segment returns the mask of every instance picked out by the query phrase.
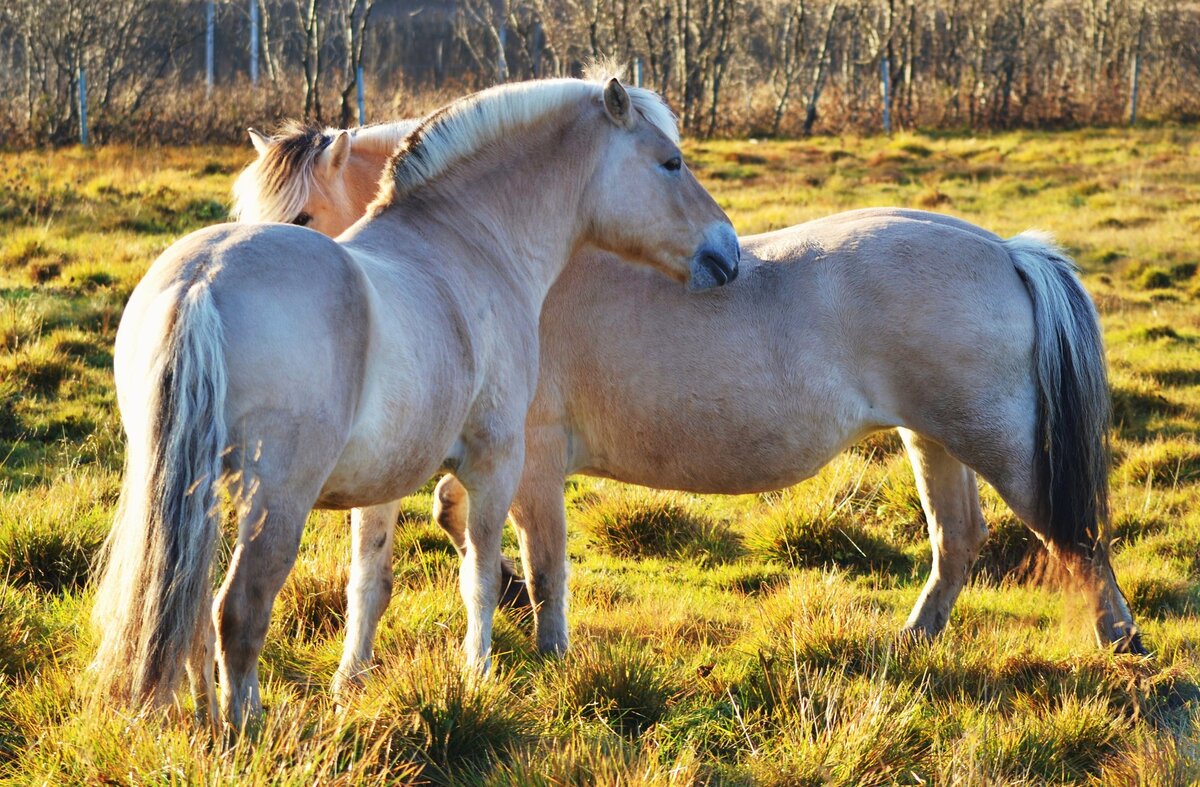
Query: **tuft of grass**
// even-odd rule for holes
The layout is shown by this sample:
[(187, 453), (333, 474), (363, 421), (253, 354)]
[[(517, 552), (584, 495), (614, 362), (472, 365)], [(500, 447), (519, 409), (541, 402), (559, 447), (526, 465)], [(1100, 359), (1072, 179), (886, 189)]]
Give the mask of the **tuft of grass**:
[(686, 750), (673, 760), (663, 758), (661, 750), (639, 748), (615, 736), (594, 738), (573, 735), (565, 740), (552, 740), (545, 744), (523, 749), (509, 763), (503, 764), (481, 783), (497, 787), (512, 785), (529, 785), (533, 787), (562, 787), (566, 785), (626, 785), (631, 786), (705, 784), (705, 770), (700, 767), (692, 753)]
[(1136, 446), (1127, 455), (1115, 474), (1115, 481), (1138, 485), (1151, 485), (1170, 488), (1200, 479), (1200, 442), (1190, 437), (1159, 439)]
[(1170, 272), (1167, 270), (1158, 266), (1148, 266), (1138, 274), (1135, 280), (1135, 284), (1139, 289), (1146, 290), (1153, 290), (1166, 289), (1172, 287), (1175, 281)]
[(752, 772), (757, 783), (776, 785), (823, 785), (830, 784), (891, 785), (902, 775), (917, 782), (922, 780), (936, 728), (929, 720), (930, 711), (918, 686), (888, 681), (885, 664), (880, 663), (870, 677), (852, 677), (835, 670), (821, 671), (793, 662), (795, 698), (779, 707), (772, 722), (764, 728), (770, 732), (753, 761)]
[(763, 559), (797, 568), (813, 568), (831, 565), (855, 571), (868, 572), (873, 570), (906, 571), (911, 568), (912, 559), (888, 543), (864, 530), (839, 509), (827, 510), (812, 510), (784, 503), (776, 506), (757, 521), (747, 539), (747, 544), (752, 553)]
[[(35, 644), (46, 635), (45, 628), (33, 600), (9, 586), (0, 583), (0, 619), (5, 622), (0, 628), (0, 677), (13, 677), (22, 676), (32, 671), (40, 662)], [(3, 736), (0, 732), (0, 752), (4, 750)], [(0, 680), (0, 688), (4, 685)]]
[(578, 523), (601, 548), (611, 554), (624, 557), (693, 557), (708, 563), (720, 563), (736, 557), (740, 550), (739, 540), (727, 527), (698, 512), (683, 494), (640, 490), (619, 494), (603, 494), (589, 502), (578, 517)]
[(25, 427), (18, 412), (17, 405), (22, 397), (22, 392), (19, 386), (14, 382), (6, 380), (0, 382), (0, 441), (15, 441), (24, 433)]
[(1069, 696), (1055, 703), (1030, 696), (1023, 700), (1012, 716), (1002, 718), (979, 744), (978, 755), (984, 772), (997, 781), (1017, 780), (1028, 783), (1055, 783), (1083, 780), (1096, 777), (1107, 760), (1119, 750), (1119, 741), (1127, 726), (1102, 699), (1079, 700)]
[(1114, 380), (1111, 389), (1113, 421), (1118, 432), (1124, 436), (1135, 438), (1144, 438), (1152, 435), (1155, 425), (1165, 418), (1178, 413), (1179, 407), (1163, 395), (1161, 387), (1152, 379), (1138, 375), (1122, 375), (1119, 380)]
[(1038, 575), (1039, 560), (1049, 556), (1025, 524), (1011, 514), (989, 522), (989, 535), (982, 548), (973, 570), (973, 577), (984, 578), (993, 583), (999, 583), (1007, 579), (1018, 581)]
[(312, 560), (300, 560), (277, 597), (272, 623), (276, 635), (308, 642), (337, 637), (343, 630), (347, 612), (346, 588), (349, 575), (348, 569), (343, 566), (332, 567)]
[(586, 720), (598, 720), (605, 726), (626, 737), (636, 738), (662, 719), (678, 689), (667, 676), (658, 656), (642, 643), (619, 640), (614, 642), (585, 642), (576, 644), (561, 663), (550, 665), (539, 677), (536, 691), (539, 701), (547, 706), (560, 709), (560, 713)]
[(393, 746), (419, 765), (421, 779), (442, 784), (457, 784), (467, 779), (476, 778), (497, 764), (509, 760), (517, 749), (529, 743), (533, 734), (532, 720), (525, 703), (512, 693), (504, 677), (496, 675), (485, 677), (464, 671), (456, 648), (435, 651), (423, 650), (408, 654), (402, 664), (393, 664), (381, 673), (386, 677), (372, 683), (372, 693), (378, 692), (376, 697), (366, 700), (363, 710), (369, 710), (378, 720), (396, 719)]
[(51, 397), (56, 396), (61, 385), (74, 372), (74, 365), (70, 359), (55, 349), (44, 344), (38, 344), (13, 354), (6, 359), (0, 359), (0, 371), (6, 374), (12, 382), (21, 386), (25, 391), (43, 396)]
[(52, 529), (47, 529), (42, 521), (9, 522), (0, 527), (0, 573), (13, 585), (29, 585), (48, 593), (60, 594), (79, 590), (87, 583), (103, 542), (107, 521), (89, 523), (82, 526), (76, 523), (64, 523)]
[(1187, 577), (1176, 570), (1174, 562), (1144, 557), (1135, 563), (1125, 560), (1118, 560), (1120, 583), (1135, 619), (1176, 617), (1192, 614), (1200, 607), (1195, 589)]

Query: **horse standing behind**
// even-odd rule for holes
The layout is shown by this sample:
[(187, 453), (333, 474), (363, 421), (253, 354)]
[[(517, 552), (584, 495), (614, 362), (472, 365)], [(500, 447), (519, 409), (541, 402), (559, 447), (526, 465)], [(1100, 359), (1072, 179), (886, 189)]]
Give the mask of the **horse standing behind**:
[[(954, 217), (906, 209), (869, 209), (844, 213), (775, 232), (743, 238), (743, 275), (731, 286), (689, 299), (655, 273), (629, 269), (608, 253), (586, 250), (576, 254), (547, 297), (541, 318), (541, 376), (526, 428), (526, 467), (512, 507), (536, 615), (537, 644), (543, 651), (560, 652), (567, 647), (565, 475), (578, 472), (659, 488), (734, 494), (781, 489), (811, 476), (840, 451), (874, 431), (898, 427), (911, 461), (934, 549), (931, 574), (906, 623), (906, 630), (931, 637), (943, 629), (987, 535), (974, 473), (987, 479), (1042, 542), (1081, 578), (1099, 644), (1145, 652), (1111, 568), (1106, 540), (1108, 395), (1104, 354), (1097, 315), (1067, 256), (1043, 236), (1027, 233), (1008, 240)], [(391, 571), (391, 550), (355, 550), (350, 587), (347, 641), (337, 683), (355, 679), (370, 664), (373, 632), (388, 598), (374, 590)], [(447, 475), (435, 490), (435, 518), (465, 555), (465, 490)], [(291, 144), (287, 135), (276, 139), (244, 175), (237, 208), (251, 211), (273, 199), (273, 187), (252, 173)], [(400, 501), (354, 512), (355, 544), (391, 537)], [(329, 205), (314, 201), (269, 217), (285, 221), (310, 212), (332, 236), (344, 230)], [(283, 189), (308, 188), (299, 169)], [(506, 581), (520, 583), (505, 562)], [(315, 142), (309, 156), (323, 158)]]
[[(213, 652), (220, 672), (220, 713), (235, 728), (261, 710), (257, 664), (275, 597), (293, 566), (309, 509), (373, 506), (409, 494), (444, 464), (452, 467), (471, 496), (461, 588), (469, 613), (464, 649), (469, 665), (486, 670), (501, 573), (500, 535), (524, 462), (524, 420), (537, 380), (538, 319), (545, 294), (575, 248), (591, 242), (702, 289), (732, 280), (738, 270), (737, 238), (722, 211), (682, 165), (673, 118), (656, 94), (609, 83), (559, 80), (507, 85), (454, 103), (413, 129), (384, 168), (383, 187), (364, 220), (337, 241), (295, 226), (228, 224), (194, 232), (163, 252), (134, 291), (121, 321), (115, 349), (115, 380), (128, 446), (121, 505), (109, 540), (94, 615), (103, 638), (93, 666), (98, 688), (140, 703), (168, 703), (186, 660), (199, 710), (213, 712)], [(213, 556), (217, 533), (217, 484), (229, 476), (239, 519), (237, 543), (208, 621)]]

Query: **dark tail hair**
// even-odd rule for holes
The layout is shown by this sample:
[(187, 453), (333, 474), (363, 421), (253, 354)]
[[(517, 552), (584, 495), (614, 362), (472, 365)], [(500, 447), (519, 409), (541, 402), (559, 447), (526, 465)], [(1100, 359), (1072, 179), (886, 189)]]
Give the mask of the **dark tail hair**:
[(1062, 556), (1087, 559), (1106, 558), (1109, 514), (1108, 501), (1109, 442), (1111, 407), (1102, 334), (1096, 309), (1080, 281), (1075, 264), (1050, 238), (1038, 233), (1024, 233), (1004, 242), (1016, 269), (1025, 283), (1033, 303), (1035, 330), (1034, 362), (1039, 398), (1035, 467), (1040, 501), (1050, 540)]

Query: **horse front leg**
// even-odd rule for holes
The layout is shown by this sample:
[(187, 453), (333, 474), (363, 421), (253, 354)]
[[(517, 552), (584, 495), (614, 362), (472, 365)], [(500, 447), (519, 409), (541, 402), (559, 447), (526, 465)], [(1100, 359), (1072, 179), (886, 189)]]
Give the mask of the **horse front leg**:
[[(448, 474), (440, 480), (435, 489), (432, 517), (451, 540), (461, 558), (466, 557), (466, 533), (469, 504), (467, 491), (454, 475)], [(531, 603), (524, 579), (518, 575), (512, 561), (502, 555), (501, 562), (501, 591), (500, 604), (502, 608), (520, 610), (527, 609)]]
[(566, 651), (569, 643), (567, 622), (568, 590), (567, 530), (562, 459), (566, 454), (565, 440), (556, 435), (530, 444), (521, 481), (512, 504), (512, 516), (520, 541), (523, 562), (527, 571), (527, 584), (535, 612), (535, 628), (537, 647), (543, 653), (561, 655)]
[(490, 669), (491, 642), (494, 616), (500, 597), (502, 569), (501, 540), (504, 522), (521, 474), (524, 453), (523, 438), (518, 435), (504, 442), (494, 441), (481, 447), (474, 448), (464, 462), (459, 476), (469, 496), (464, 558), (460, 575), (460, 589), (467, 613), (468, 625), (463, 648), (468, 667), (484, 673)]
[(352, 553), (350, 576), (347, 588), (347, 631), (342, 658), (332, 684), (333, 695), (339, 703), (344, 701), (349, 690), (360, 685), (373, 660), (373, 645), (379, 622), (390, 601), (393, 584), (392, 560), (394, 532), (401, 501), (397, 500), (376, 506), (353, 509), (351, 513)]

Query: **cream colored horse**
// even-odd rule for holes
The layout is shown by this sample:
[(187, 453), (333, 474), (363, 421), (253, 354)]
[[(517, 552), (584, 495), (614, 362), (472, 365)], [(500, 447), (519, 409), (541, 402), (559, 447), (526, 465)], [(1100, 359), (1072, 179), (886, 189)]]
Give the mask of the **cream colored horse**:
[[(657, 275), (627, 268), (609, 254), (578, 252), (546, 299), (541, 323), (542, 361), (539, 385), (526, 428), (526, 467), (511, 510), (536, 607), (537, 643), (546, 652), (567, 648), (564, 477), (576, 471), (648, 486), (706, 493), (743, 493), (780, 489), (811, 476), (837, 453), (873, 431), (898, 427), (912, 462), (934, 549), (931, 574), (907, 621), (907, 630), (933, 636), (944, 627), (987, 534), (979, 503), (975, 472), (987, 479), (1041, 540), (1080, 574), (1093, 611), (1098, 642), (1141, 652), (1140, 638), (1109, 565), (1106, 545), (1108, 396), (1102, 342), (1095, 312), (1063, 252), (1036, 234), (1006, 240), (956, 218), (913, 210), (873, 209), (840, 214), (781, 231), (743, 238), (743, 274), (735, 285), (690, 299)], [(349, 631), (340, 676), (354, 676), (370, 662), (372, 632), (388, 601), (381, 579), (391, 573), (390, 548), (356, 552), (349, 592)], [(434, 516), (464, 552), (465, 498), (462, 486), (449, 475), (437, 487)], [(399, 503), (354, 512), (355, 540), (389, 545)], [(239, 200), (272, 200), (272, 186), (248, 181)], [(315, 201), (294, 208), (317, 215), (332, 209)]]
[[(656, 95), (623, 87), (614, 79), (605, 84), (571, 80), (522, 83), (489, 90), (450, 105), (411, 131), (386, 167), (381, 190), (366, 218), (335, 242), (314, 231), (286, 225), (227, 224), (192, 233), (164, 252), (132, 294), (117, 335), (114, 375), (129, 448), (121, 508), (109, 544), (94, 617), (103, 638), (94, 665), (98, 687), (140, 703), (163, 704), (171, 698), (186, 658), (200, 709), (213, 707), (209, 634), (214, 626), (222, 715), (232, 726), (261, 711), (257, 665), (274, 599), (294, 563), (306, 515), (312, 509), (379, 505), (413, 491), (441, 466), (452, 467), (471, 496), (461, 588), (469, 616), (464, 648), (469, 665), (486, 670), (501, 573), (500, 532), (524, 463), (524, 421), (537, 381), (538, 319), (543, 299), (572, 252), (587, 243), (617, 252), (700, 290), (735, 278), (738, 261), (737, 239), (722, 211), (682, 165), (672, 116)], [(211, 570), (218, 521), (216, 481), (231, 476), (240, 519), (235, 549), (208, 622)], [(379, 532), (355, 543), (367, 561), (391, 535)], [(390, 586), (390, 572), (373, 581)]]

